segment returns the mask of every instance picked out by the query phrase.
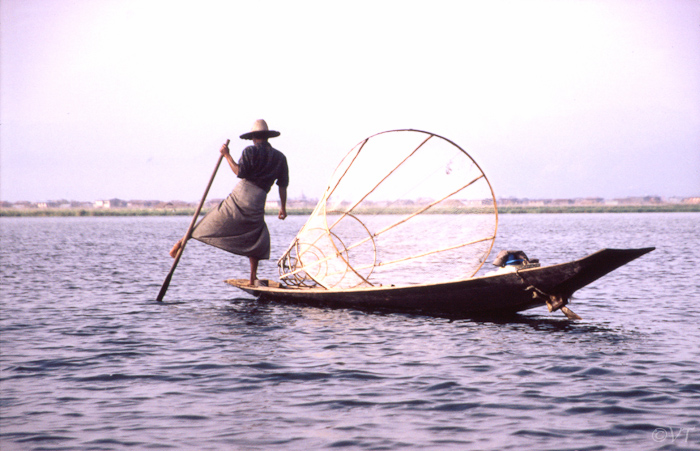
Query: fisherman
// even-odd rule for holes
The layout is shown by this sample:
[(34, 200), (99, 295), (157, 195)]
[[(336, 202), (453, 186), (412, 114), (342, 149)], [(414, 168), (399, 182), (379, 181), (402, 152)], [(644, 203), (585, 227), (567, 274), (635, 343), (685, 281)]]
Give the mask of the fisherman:
[[(250, 132), (242, 134), (240, 138), (246, 140), (252, 140), (253, 144), (244, 149), (237, 164), (232, 157), (227, 144), (222, 145), (220, 151), (237, 177), (241, 179), (234, 188), (231, 194), (197, 224), (192, 233), (192, 238), (238, 255), (248, 256), (250, 264), (250, 286), (256, 286), (258, 261), (269, 259), (270, 251), (270, 235), (264, 219), (266, 197), (275, 181), (278, 186), (280, 200), (279, 219), (284, 220), (287, 216), (286, 210), (287, 188), (289, 181), (287, 161), (283, 153), (275, 149), (268, 143), (268, 139), (279, 136), (280, 132), (269, 129), (267, 123), (260, 118), (254, 124)], [(171, 249), (170, 255), (175, 258), (185, 238), (181, 238)]]

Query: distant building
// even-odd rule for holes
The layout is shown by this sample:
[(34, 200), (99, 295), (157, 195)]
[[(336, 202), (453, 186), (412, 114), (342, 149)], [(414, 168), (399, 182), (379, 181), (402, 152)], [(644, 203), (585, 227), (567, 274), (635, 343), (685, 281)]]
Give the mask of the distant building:
[(512, 197), (509, 198), (501, 198), (497, 199), (497, 201), (498, 205), (505, 206), (515, 206), (522, 205), (529, 200), (525, 199), (525, 200)]
[(575, 201), (571, 199), (554, 199), (551, 201), (551, 205), (556, 206), (568, 206), (572, 205), (576, 202)]
[(460, 209), (465, 208), (465, 204), (461, 201), (456, 199), (447, 199), (447, 200), (440, 202), (437, 206), (445, 208), (458, 209)]
[(596, 205), (603, 205), (605, 201), (603, 198), (589, 197), (591, 198), (585, 198), (575, 199), (575, 205), (587, 206)]
[(638, 197), (630, 197), (613, 199), (618, 202), (618, 205), (640, 205), (659, 204), (663, 203), (661, 198), (658, 196), (642, 196)]
[(471, 200), (463, 200), (462, 203), (467, 206), (472, 207), (479, 207), (483, 205), (483, 200), (477, 199), (479, 200), (473, 199)]
[(127, 207), (127, 202), (120, 199), (115, 198), (113, 199), (105, 200), (101, 200), (95, 201), (94, 206), (96, 208), (107, 209), (114, 208)]
[(528, 200), (526, 204), (528, 206), (537, 206), (537, 207), (546, 205), (544, 200)]
[(156, 200), (131, 200), (126, 203), (127, 208), (149, 209), (158, 207), (163, 202)]
[(28, 201), (19, 201), (14, 203), (14, 208), (19, 209), (23, 209), (36, 208), (36, 204), (34, 204)]

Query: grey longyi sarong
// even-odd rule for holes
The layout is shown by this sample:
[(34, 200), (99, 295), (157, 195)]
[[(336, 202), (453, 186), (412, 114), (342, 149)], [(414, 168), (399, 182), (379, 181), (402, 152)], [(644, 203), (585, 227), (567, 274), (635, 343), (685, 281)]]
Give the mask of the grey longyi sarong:
[(205, 215), (194, 228), (192, 238), (235, 254), (256, 258), (260, 260), (269, 259), (270, 251), (270, 235), (264, 219), (264, 210), (267, 193), (262, 189), (249, 181), (242, 179), (234, 188), (230, 195), (215, 208)]

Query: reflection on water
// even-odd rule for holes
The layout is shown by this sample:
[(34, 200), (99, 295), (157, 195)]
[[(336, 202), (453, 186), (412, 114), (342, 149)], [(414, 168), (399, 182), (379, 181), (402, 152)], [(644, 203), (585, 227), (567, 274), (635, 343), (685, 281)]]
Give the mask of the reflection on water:
[[(1, 301), (0, 368), (1, 412), (0, 445), (1, 449), (143, 449), (159, 447), (178, 449), (490, 449), (494, 450), (615, 449), (697, 449), (700, 445), (698, 364), (700, 344), (697, 267), (700, 263), (694, 244), (700, 234), (698, 214), (593, 214), (585, 215), (502, 215), (494, 254), (502, 249), (520, 249), (547, 265), (579, 258), (604, 247), (658, 247), (655, 251), (619, 269), (578, 292), (571, 308), (585, 319), (574, 323), (543, 308), (503, 318), (446, 318), (341, 309), (337, 310), (257, 301), (223, 283), (226, 278), (245, 276), (248, 261), (194, 242), (188, 246), (163, 304), (153, 301), (171, 264), (166, 252), (187, 226), (189, 218), (0, 218)], [(282, 253), (306, 218), (292, 217), (283, 222), (269, 218), (274, 256)], [(274, 260), (261, 266), (263, 277), (277, 278)]]

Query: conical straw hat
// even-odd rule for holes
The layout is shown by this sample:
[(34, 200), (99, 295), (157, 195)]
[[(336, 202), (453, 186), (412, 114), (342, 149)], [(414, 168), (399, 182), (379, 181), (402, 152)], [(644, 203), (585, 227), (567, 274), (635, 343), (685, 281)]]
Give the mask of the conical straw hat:
[(267, 123), (262, 119), (257, 119), (253, 125), (250, 132), (240, 135), (241, 139), (269, 138), (280, 136), (280, 132), (272, 130), (269, 130)]

